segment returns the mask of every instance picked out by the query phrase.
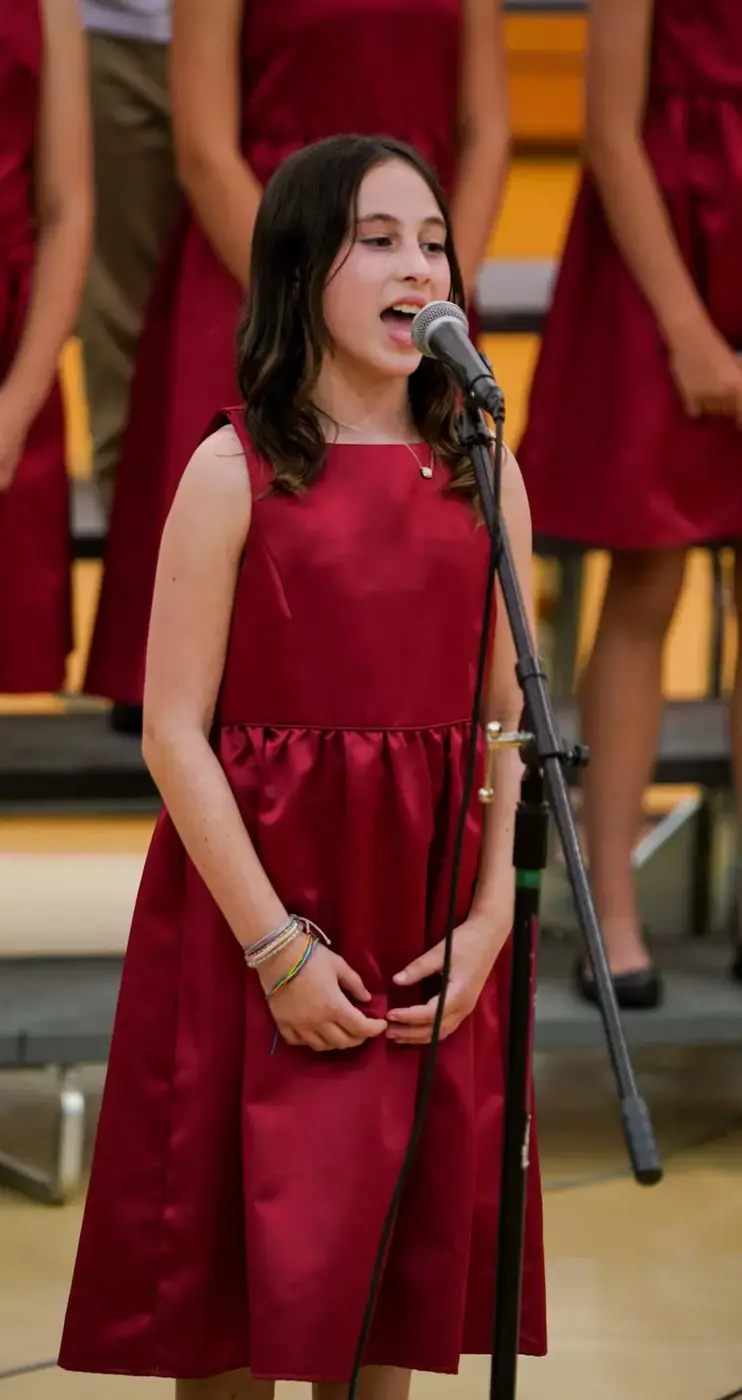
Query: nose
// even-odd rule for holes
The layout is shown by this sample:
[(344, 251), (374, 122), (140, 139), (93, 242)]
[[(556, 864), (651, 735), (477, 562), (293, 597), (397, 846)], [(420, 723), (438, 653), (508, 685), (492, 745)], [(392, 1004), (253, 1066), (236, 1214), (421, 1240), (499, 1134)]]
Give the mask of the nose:
[(400, 273), (404, 281), (425, 282), (430, 281), (430, 268), (424, 251), (420, 245), (418, 239), (414, 237), (406, 240), (400, 251)]

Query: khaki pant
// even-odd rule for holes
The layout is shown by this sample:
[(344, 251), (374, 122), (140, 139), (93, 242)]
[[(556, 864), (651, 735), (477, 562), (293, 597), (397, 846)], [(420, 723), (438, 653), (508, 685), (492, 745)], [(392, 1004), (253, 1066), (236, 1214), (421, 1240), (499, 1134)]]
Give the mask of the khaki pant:
[(79, 323), (93, 442), (93, 474), (104, 510), (109, 513), (127, 413), (130, 387), (143, 316), (157, 261), (180, 204), (172, 143), (167, 74), (168, 48), (163, 44), (90, 34), (89, 47), (95, 155), (96, 216), (93, 257)]

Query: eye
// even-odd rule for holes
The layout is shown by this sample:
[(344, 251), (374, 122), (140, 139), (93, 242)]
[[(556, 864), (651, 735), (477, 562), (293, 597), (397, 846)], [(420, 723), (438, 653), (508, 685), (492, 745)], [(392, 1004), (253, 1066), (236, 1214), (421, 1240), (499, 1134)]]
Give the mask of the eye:
[(438, 255), (445, 254), (445, 244), (438, 241), (433, 241), (431, 242), (427, 242), (422, 245), (426, 252), (433, 255)]
[(368, 246), (382, 248), (387, 248), (391, 246), (391, 238), (387, 235), (376, 235), (364, 237), (359, 240), (363, 245)]

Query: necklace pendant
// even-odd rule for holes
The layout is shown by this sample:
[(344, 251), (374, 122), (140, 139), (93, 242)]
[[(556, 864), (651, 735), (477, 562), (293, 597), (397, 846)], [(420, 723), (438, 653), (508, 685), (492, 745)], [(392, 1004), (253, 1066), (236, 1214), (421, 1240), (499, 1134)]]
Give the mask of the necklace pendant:
[(433, 471), (432, 466), (428, 465), (424, 465), (420, 467), (421, 476), (427, 479), (431, 479), (433, 475)]

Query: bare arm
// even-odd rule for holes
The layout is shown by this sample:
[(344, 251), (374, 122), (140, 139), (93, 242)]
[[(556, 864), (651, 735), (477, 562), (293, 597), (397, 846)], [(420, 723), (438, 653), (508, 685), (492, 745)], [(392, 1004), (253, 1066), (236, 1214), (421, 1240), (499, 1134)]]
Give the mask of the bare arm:
[(218, 257), (243, 288), (247, 286), (253, 226), (260, 198), (260, 188), (240, 151), (241, 89), (240, 53), (243, 0), (174, 0), (171, 60), (171, 83), (175, 147), (181, 181), (196, 215)]
[(36, 175), (35, 201), (38, 224), (38, 242), (32, 293), (24, 331), (19, 348), (2, 387), (3, 397), (10, 397), (26, 432), (48, 395), (56, 373), (59, 355), (75, 320), (82, 291), (89, 249), (91, 222), (90, 138), (84, 41), (75, 0), (43, 0), (44, 43), (41, 102), (35, 161)]
[(463, 11), (463, 43), (460, 110), (460, 149), (457, 180), (452, 202), (453, 229), (467, 292), (473, 291), (478, 270), (484, 257), (501, 200), (507, 171), (510, 139), (505, 45), (500, 0), (465, 0)]
[(654, 314), (669, 351), (671, 372), (685, 409), (692, 418), (706, 412), (735, 416), (742, 427), (742, 370), (729, 346), (713, 325), (682, 256), (642, 139), (648, 80), (654, 0), (595, 0), (591, 19), (587, 69), (587, 111), (586, 150), (614, 237)]
[[(471, 912), (474, 917), (483, 916), (494, 928), (510, 927), (514, 894), (513, 841), (516, 809), (519, 799), (523, 766), (518, 750), (505, 749), (496, 757), (493, 783), (494, 797), (492, 803), (485, 806), (480, 870)], [(519, 730), (524, 698), (515, 671), (517, 658), (501, 589), (498, 581), (496, 594), (498, 611), (489, 688), (485, 714), (486, 722), (499, 721), (504, 731)], [(515, 458), (509, 452), (503, 465), (501, 498), (503, 514), (532, 635), (536, 636), (533, 606), (532, 546), (530, 511), (523, 480)]]
[(614, 236), (648, 302), (667, 341), (706, 314), (678, 248), (658, 185), (641, 139), (646, 103), (654, 0), (595, 0), (590, 23), (586, 83), (586, 155), (600, 190)]
[[(248, 944), (284, 922), (288, 914), (259, 860), (225, 774), (208, 741), (222, 677), (238, 570), (252, 515), (249, 482), (243, 454), (232, 428), (222, 428), (197, 449), (183, 476), (163, 534), (156, 579), (149, 638), (144, 704), (143, 754), (187, 852), (240, 945)], [(386, 1031), (385, 1021), (366, 1017), (345, 993), (364, 1003), (371, 998), (360, 977), (335, 952), (321, 946), (296, 980), (269, 1004), (280, 1033), (290, 1045), (307, 1045), (318, 1051), (350, 1048)], [(294, 963), (297, 950), (293, 945), (260, 968), (257, 974), (264, 988), (272, 986)]]
[(226, 777), (208, 741), (221, 680), (240, 556), (249, 528), (251, 510), (249, 478), (234, 430), (225, 426), (199, 447), (185, 472), (164, 531), (157, 572), (149, 638), (144, 705), (143, 754), (187, 852), (242, 946), (280, 924), (288, 915), (261, 866)]

